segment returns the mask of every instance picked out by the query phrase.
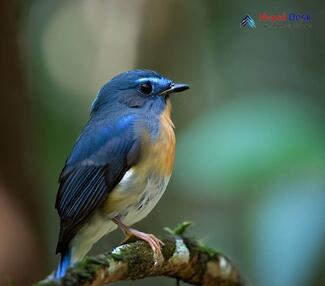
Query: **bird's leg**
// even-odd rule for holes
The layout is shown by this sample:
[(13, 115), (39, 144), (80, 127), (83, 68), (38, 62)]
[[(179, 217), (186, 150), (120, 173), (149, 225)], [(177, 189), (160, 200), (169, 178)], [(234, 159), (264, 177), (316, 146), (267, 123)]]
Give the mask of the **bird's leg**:
[(112, 220), (122, 231), (125, 235), (126, 237), (122, 243), (126, 241), (130, 238), (132, 237), (136, 237), (147, 242), (150, 246), (153, 252), (155, 257), (160, 257), (161, 255), (161, 245), (165, 245), (162, 241), (152, 234), (148, 234), (137, 230), (127, 226), (121, 222), (118, 218), (113, 218)]

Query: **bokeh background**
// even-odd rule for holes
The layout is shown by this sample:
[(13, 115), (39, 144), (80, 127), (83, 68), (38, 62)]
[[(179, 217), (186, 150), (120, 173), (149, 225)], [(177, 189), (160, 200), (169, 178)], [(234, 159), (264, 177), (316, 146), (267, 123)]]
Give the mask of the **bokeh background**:
[[(166, 193), (151, 215), (136, 226), (142, 230), (162, 234), (164, 226), (173, 226), (179, 222), (189, 220), (195, 222), (190, 232), (205, 243), (226, 253), (237, 263), (241, 270), (253, 285), (274, 286), (325, 286), (325, 109), (324, 18), (325, 5), (323, 1), (283, 1), (266, 4), (259, 1), (138, 0), (134, 1), (57, 1), (41, 0), (17, 1), (2, 0), (0, 6), (1, 49), (0, 54), (1, 95), (0, 186), (0, 285), (27, 285), (44, 277), (55, 268), (58, 260), (55, 251), (58, 229), (58, 217), (54, 208), (58, 175), (72, 146), (88, 116), (90, 104), (101, 86), (115, 74), (134, 68), (148, 68), (156, 70), (176, 81), (190, 83), (191, 91), (173, 97), (173, 114), (177, 137), (177, 151), (175, 171)], [(255, 16), (260, 12), (274, 13), (293, 12), (312, 15), (312, 25), (280, 29), (264, 27)], [(108, 251), (123, 238), (118, 231), (103, 240), (93, 249), (93, 253)], [(175, 285), (175, 280), (164, 278), (156, 278), (133, 282), (120, 282), (115, 285)], [(248, 13), (256, 20), (257, 28), (253, 30), (240, 28), (240, 21)]]

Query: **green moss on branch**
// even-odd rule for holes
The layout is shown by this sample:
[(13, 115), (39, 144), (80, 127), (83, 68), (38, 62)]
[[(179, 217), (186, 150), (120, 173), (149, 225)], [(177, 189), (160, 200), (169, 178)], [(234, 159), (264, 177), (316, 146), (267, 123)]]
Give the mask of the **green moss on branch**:
[(163, 239), (162, 256), (155, 261), (152, 251), (147, 243), (143, 241), (138, 241), (122, 245), (116, 248), (110, 253), (87, 258), (71, 267), (63, 278), (59, 280), (55, 280), (51, 277), (36, 284), (38, 286), (57, 286), (94, 285), (98, 286), (121, 280), (138, 280), (146, 277), (163, 276), (173, 277), (177, 279), (194, 285), (215, 286), (239, 286), (244, 285), (244, 281), (238, 270), (228, 258), (222, 254), (208, 247), (204, 246), (195, 239), (184, 236), (184, 232), (190, 223), (184, 223), (179, 225), (173, 230), (168, 231), (170, 234)]

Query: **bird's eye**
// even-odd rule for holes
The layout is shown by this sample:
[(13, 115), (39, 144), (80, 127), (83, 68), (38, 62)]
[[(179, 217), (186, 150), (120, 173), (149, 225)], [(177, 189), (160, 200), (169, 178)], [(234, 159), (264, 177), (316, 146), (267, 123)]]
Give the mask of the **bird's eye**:
[(152, 91), (152, 86), (150, 82), (145, 82), (147, 83), (142, 83), (140, 86), (140, 92), (146, 95), (149, 95)]

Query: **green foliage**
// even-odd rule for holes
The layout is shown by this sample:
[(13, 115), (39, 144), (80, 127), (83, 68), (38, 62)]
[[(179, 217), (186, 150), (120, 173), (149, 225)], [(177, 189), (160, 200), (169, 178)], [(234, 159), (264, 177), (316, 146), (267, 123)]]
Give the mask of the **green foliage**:
[(172, 229), (168, 227), (164, 227), (164, 230), (170, 234), (173, 235), (177, 236), (181, 236), (185, 234), (185, 232), (188, 228), (188, 227), (192, 225), (192, 222), (188, 221), (184, 221), (186, 222), (179, 223), (176, 227)]
[(180, 189), (187, 193), (191, 191), (198, 194), (204, 192), (211, 193), (233, 190), (243, 191), (255, 189), (261, 189), (260, 184), (289, 175), (300, 177), (303, 174), (308, 174), (312, 173), (319, 177), (325, 166), (325, 156), (324, 151), (325, 141), (321, 131), (321, 126), (313, 115), (313, 109), (307, 109), (288, 95), (260, 95), (239, 97), (218, 109), (202, 115), (200, 119), (190, 125), (186, 131), (179, 136), (178, 153), (175, 175), (181, 185)]

